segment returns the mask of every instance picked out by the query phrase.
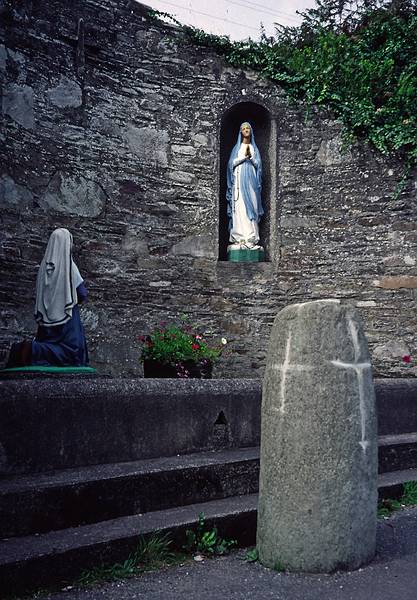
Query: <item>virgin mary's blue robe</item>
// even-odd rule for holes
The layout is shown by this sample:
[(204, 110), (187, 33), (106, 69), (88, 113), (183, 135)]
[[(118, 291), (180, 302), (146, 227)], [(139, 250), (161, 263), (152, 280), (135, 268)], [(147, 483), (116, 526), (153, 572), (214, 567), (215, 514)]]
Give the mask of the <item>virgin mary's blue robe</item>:
[[(79, 307), (77, 303), (72, 309), (72, 317), (65, 323), (54, 327), (39, 325), (37, 334), (35, 338), (32, 342), (32, 353), (31, 364), (41, 366), (88, 366), (88, 354), (85, 336), (83, 326), (80, 317)], [(77, 288), (77, 293), (78, 303), (83, 302), (87, 297), (87, 290), (82, 282)]]

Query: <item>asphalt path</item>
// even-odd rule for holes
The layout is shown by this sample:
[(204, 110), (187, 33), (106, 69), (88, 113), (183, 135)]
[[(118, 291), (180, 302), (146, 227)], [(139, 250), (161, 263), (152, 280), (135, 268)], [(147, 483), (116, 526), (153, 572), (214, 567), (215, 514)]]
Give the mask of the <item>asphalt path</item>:
[(329, 575), (322, 575), (278, 573), (265, 568), (258, 563), (250, 563), (244, 560), (246, 550), (238, 550), (225, 557), (206, 559), (202, 562), (189, 561), (182, 565), (147, 573), (134, 578), (82, 588), (71, 588), (42, 597), (43, 600), (101, 600), (105, 599), (130, 600), (138, 599), (149, 600), (351, 600), (417, 600), (417, 508), (399, 510), (388, 519), (382, 519), (378, 521), (377, 554), (372, 563), (358, 570), (350, 572), (339, 572)]

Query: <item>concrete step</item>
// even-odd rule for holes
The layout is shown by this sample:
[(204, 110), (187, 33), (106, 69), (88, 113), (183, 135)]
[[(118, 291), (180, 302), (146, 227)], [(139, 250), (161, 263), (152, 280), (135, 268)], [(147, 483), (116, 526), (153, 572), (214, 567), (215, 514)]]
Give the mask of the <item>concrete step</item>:
[[(128, 555), (134, 551), (141, 535), (146, 537), (157, 531), (171, 533), (174, 548), (183, 548), (186, 530), (197, 525), (199, 513), (203, 512), (206, 519), (206, 526), (209, 530), (216, 524), (221, 536), (230, 539), (236, 539), (240, 547), (255, 544), (258, 494), (247, 494), (213, 501), (140, 514), (125, 516), (92, 524), (34, 535), (24, 536), (7, 539), (0, 542), (0, 594), (11, 593), (20, 594), (32, 589), (74, 579), (84, 570), (102, 564), (109, 564), (125, 560)], [(417, 480), (417, 469), (379, 475), (378, 487), (380, 499), (400, 496), (402, 492), (402, 484), (407, 481)]]
[(78, 576), (83, 569), (124, 560), (136, 547), (141, 536), (148, 536), (156, 531), (172, 533), (174, 547), (181, 548), (185, 541), (186, 530), (197, 525), (199, 513), (204, 512), (207, 528), (211, 529), (215, 523), (218, 527), (220, 535), (228, 539), (236, 539), (243, 546), (255, 544), (257, 495), (252, 494), (181, 507), (139, 515), (127, 516), (98, 523), (47, 533), (3, 540), (0, 544), (0, 592), (20, 594), (32, 589), (70, 580)]
[(225, 450), (106, 465), (102, 465), (3, 479), (0, 486), (0, 538), (51, 531), (139, 513), (144, 513), (229, 497), (255, 493), (258, 489), (259, 463), (259, 447)]
[(399, 499), (403, 493), (403, 484), (410, 481), (417, 481), (417, 468), (412, 469), (407, 469), (393, 472), (383, 473), (378, 476), (378, 495), (380, 500), (391, 498)]
[(398, 435), (392, 435), (380, 436), (378, 443), (379, 467), (379, 473), (386, 473), (401, 470), (417, 468), (417, 432), (412, 433), (406, 433)]
[[(114, 464), (93, 466), (3, 479), (0, 485), (0, 538), (39, 533), (87, 524), (139, 513), (143, 513), (235, 496), (256, 493), (258, 489), (259, 463), (259, 448), (241, 448)], [(379, 437), (379, 473), (388, 473), (417, 467), (417, 433)]]

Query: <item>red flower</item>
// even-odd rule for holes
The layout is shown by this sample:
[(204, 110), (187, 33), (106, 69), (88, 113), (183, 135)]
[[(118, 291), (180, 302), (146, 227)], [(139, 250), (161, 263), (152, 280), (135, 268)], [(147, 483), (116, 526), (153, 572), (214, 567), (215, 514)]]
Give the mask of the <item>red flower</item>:
[(144, 335), (140, 335), (138, 339), (142, 342), (144, 342), (146, 338), (145, 337)]
[(146, 342), (146, 343), (149, 348), (153, 346), (153, 342), (149, 340)]
[(200, 345), (196, 343), (193, 343), (192, 346), (192, 350), (196, 351), (197, 350), (200, 348)]
[(409, 355), (404, 355), (402, 358), (403, 362), (408, 364), (409, 363), (411, 362), (411, 356)]

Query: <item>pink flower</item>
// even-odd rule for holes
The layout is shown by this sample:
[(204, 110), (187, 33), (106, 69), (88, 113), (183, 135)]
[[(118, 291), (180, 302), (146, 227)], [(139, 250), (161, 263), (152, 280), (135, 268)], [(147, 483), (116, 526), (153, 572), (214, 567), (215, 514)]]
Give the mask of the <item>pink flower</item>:
[(409, 355), (404, 355), (402, 358), (403, 362), (408, 364), (409, 363), (411, 362), (411, 356)]

